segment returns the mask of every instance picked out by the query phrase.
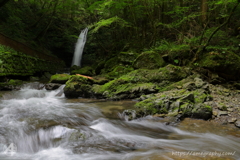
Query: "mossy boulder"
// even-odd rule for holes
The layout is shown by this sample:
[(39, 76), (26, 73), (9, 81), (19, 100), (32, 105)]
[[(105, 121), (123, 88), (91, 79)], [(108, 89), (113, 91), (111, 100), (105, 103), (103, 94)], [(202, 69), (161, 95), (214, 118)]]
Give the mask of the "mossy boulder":
[(54, 74), (56, 75), (52, 75), (50, 79), (50, 82), (48, 83), (55, 83), (64, 84), (70, 79), (71, 75), (65, 74)]
[(100, 86), (101, 85), (94, 85), (92, 90), (93, 90), (94, 95), (95, 95), (98, 97), (117, 100), (124, 99), (132, 99), (140, 96), (143, 94), (147, 94), (154, 93), (158, 92), (158, 89), (156, 85), (152, 83), (135, 83), (137, 84), (130, 83), (126, 83), (119, 79), (114, 80), (109, 82), (104, 85)]
[(95, 71), (92, 67), (88, 66), (74, 70), (71, 71), (71, 75), (77, 74), (88, 75), (86, 76), (91, 76), (95, 75)]
[(100, 62), (96, 68), (96, 73), (102, 73), (100, 74), (107, 73), (114, 71), (117, 67), (133, 68), (131, 66), (133, 62), (137, 57), (138, 54), (137, 53), (129, 52), (121, 52), (119, 53), (115, 56), (103, 62)]
[(148, 52), (144, 52), (137, 57), (134, 61), (133, 63), (133, 67), (136, 69), (155, 69), (165, 66), (165, 62), (161, 56), (156, 52), (150, 51), (146, 51)]
[(10, 79), (9, 81), (0, 83), (0, 90), (18, 90), (22, 87), (21, 86), (24, 82), (22, 80), (14, 79)]
[(143, 82), (149, 82), (160, 83), (164, 81), (175, 82), (183, 79), (187, 77), (190, 73), (188, 69), (183, 67), (175, 66), (170, 64), (160, 69), (149, 70), (151, 69), (140, 69), (132, 71), (127, 74), (120, 77), (119, 79), (122, 79), (128, 82), (134, 83)]
[(121, 52), (118, 54), (118, 58), (121, 63), (125, 65), (129, 64), (130, 65), (133, 63), (136, 58), (137, 58), (138, 54), (133, 52)]
[(229, 51), (219, 52), (211, 51), (213, 52), (205, 53), (203, 56), (203, 57), (199, 63), (199, 66), (210, 70), (210, 71), (218, 73), (218, 75), (228, 80), (239, 80), (240, 78), (240, 56), (234, 53)]
[(140, 117), (150, 115), (160, 114), (164, 116), (177, 116), (181, 118), (189, 117), (193, 118), (210, 119), (212, 116), (212, 107), (206, 103), (204, 103), (212, 100), (209, 89), (207, 88), (208, 84), (206, 83), (201, 84), (203, 85), (199, 85), (199, 79), (195, 79), (192, 83), (190, 82), (182, 85), (185, 86), (189, 86), (190, 83), (191, 85), (190, 89), (189, 87), (188, 87), (180, 89), (173, 89), (169, 91), (165, 91), (160, 93), (154, 94), (154, 95), (147, 98), (141, 98), (144, 99), (136, 104), (137, 112), (137, 117)]
[(184, 78), (188, 75), (185, 69), (181, 67), (170, 65), (167, 66), (163, 68), (153, 70), (145, 69), (141, 69), (135, 70), (124, 75), (105, 84), (101, 86), (94, 86), (93, 89), (94, 94), (98, 95), (102, 95), (102, 97), (110, 99), (129, 99), (136, 98), (144, 94), (156, 93), (157, 92), (162, 88), (166, 86), (163, 85), (167, 84), (180, 80)]
[(92, 92), (92, 88), (93, 80), (90, 79), (85, 77), (74, 75), (72, 76), (71, 76), (69, 80), (66, 82), (66, 86), (64, 88), (64, 93), (66, 97), (66, 98), (70, 98), (87, 97), (85, 98), (93, 97)]
[(130, 67), (125, 67), (121, 65), (120, 66), (116, 66), (112, 71), (106, 74), (106, 77), (110, 79), (118, 78), (119, 77), (123, 75), (128, 73), (129, 72), (133, 71), (134, 69)]

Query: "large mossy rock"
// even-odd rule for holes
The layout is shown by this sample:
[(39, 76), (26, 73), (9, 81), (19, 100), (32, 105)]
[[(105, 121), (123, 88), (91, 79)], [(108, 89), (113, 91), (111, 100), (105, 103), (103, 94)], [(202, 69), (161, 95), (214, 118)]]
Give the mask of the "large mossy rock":
[(152, 51), (147, 51), (149, 52), (144, 52), (137, 57), (134, 61), (133, 63), (133, 67), (136, 69), (157, 69), (161, 67), (165, 66), (165, 62), (161, 56), (157, 53)]
[(190, 117), (193, 118), (210, 119), (212, 116), (212, 107), (210, 106), (206, 103), (204, 103), (213, 99), (211, 98), (209, 88), (207, 83), (202, 81), (201, 79), (196, 77), (194, 80), (188, 82), (178, 87), (183, 89), (174, 89), (167, 91), (161, 92), (149, 97), (141, 97), (142, 101), (141, 101), (136, 104), (137, 112), (137, 117), (140, 117), (150, 115), (155, 115), (159, 114), (162, 116), (177, 116), (180, 118)]
[(104, 74), (102, 73), (107, 73), (112, 72), (118, 67), (132, 68), (131, 66), (133, 62), (137, 57), (138, 55), (137, 53), (129, 52), (121, 52), (119, 53), (115, 56), (103, 62), (100, 62), (97, 68), (96, 67), (96, 72), (99, 73)]
[(131, 52), (121, 52), (118, 54), (118, 58), (120, 62), (124, 65), (128, 65), (127, 64), (131, 65), (137, 57), (139, 55), (137, 53)]
[(135, 70), (124, 75), (103, 85), (102, 86), (98, 85), (93, 86), (93, 93), (96, 95), (102, 95), (102, 97), (110, 99), (129, 99), (136, 98), (144, 94), (156, 93), (157, 92), (161, 89), (167, 85), (172, 84), (170, 83), (175, 82), (187, 77), (188, 73), (187, 69), (181, 67), (170, 65), (167, 66), (163, 68), (153, 70), (145, 69), (141, 69)]
[(212, 51), (214, 52), (205, 53), (203, 56), (203, 57), (199, 63), (200, 66), (204, 68), (209, 69), (210, 71), (218, 73), (218, 75), (228, 80), (239, 80), (240, 78), (240, 56), (232, 52), (227, 51), (221, 52), (216, 52)]
[(71, 76), (69, 80), (66, 82), (66, 86), (64, 88), (64, 93), (67, 99), (68, 98), (73, 98), (84, 97), (86, 98), (93, 97), (92, 92), (92, 84), (94, 83), (93, 80), (80, 76), (75, 75)]
[(132, 67), (127, 67), (120, 65), (121, 66), (116, 66), (113, 70), (105, 75), (108, 79), (114, 79), (119, 77), (130, 72), (134, 70)]
[(80, 74), (88, 76), (94, 76), (95, 75), (95, 71), (92, 67), (88, 66), (85, 67), (81, 68), (80, 68), (73, 70), (71, 70), (71, 75), (78, 74)]
[(70, 79), (71, 75), (65, 74), (54, 74), (56, 75), (52, 75), (50, 79), (50, 82), (48, 83), (55, 83), (64, 84)]

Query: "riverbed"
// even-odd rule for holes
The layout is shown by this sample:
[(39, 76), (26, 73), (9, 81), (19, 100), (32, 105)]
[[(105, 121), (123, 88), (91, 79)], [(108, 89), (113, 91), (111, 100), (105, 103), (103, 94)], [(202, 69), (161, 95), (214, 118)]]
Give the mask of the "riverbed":
[(167, 125), (163, 118), (149, 116), (141, 119), (130, 121), (122, 114), (123, 110), (128, 109), (133, 109), (135, 102), (130, 100), (122, 101), (109, 101), (93, 99), (85, 99), (81, 98), (75, 99), (66, 99), (62, 92), (64, 85), (55, 91), (48, 91), (44, 89), (39, 90), (42, 84), (36, 83), (25, 84), (19, 91), (2, 92), (3, 95), (0, 100), (0, 159), (4, 160), (103, 160), (176, 160), (185, 159), (189, 160), (196, 159), (208, 159), (212, 160), (227, 159), (231, 160), (240, 159), (240, 129), (227, 125), (222, 125), (212, 122), (200, 120), (186, 119), (179, 123), (172, 125)]

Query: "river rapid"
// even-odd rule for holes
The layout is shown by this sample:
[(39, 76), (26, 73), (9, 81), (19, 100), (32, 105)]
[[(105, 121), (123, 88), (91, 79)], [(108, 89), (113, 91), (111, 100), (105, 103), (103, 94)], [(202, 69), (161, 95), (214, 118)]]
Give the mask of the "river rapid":
[(65, 99), (63, 92), (63, 86), (56, 90), (52, 91), (48, 91), (44, 89), (39, 90), (42, 84), (36, 83), (26, 84), (18, 91), (5, 92), (0, 100), (0, 160), (146, 160), (205, 159), (227, 159), (231, 160), (240, 159), (240, 130), (230, 126), (218, 125), (207, 121), (187, 119), (180, 123), (175, 125), (166, 125), (162, 118), (151, 117), (130, 121), (123, 115), (121, 114), (124, 109), (132, 108), (135, 102), (131, 101), (109, 101), (90, 99)]

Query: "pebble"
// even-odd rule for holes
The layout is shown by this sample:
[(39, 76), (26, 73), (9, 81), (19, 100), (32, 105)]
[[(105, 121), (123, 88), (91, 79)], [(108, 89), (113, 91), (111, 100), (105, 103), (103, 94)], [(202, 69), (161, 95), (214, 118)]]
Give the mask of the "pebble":
[(228, 118), (228, 123), (233, 123), (238, 120), (236, 119), (238, 118)]
[(218, 116), (225, 115), (229, 114), (228, 113), (227, 111), (219, 111), (218, 114)]
[(235, 126), (240, 128), (240, 120), (238, 120), (235, 122)]
[(214, 111), (211, 113), (215, 116), (219, 115), (218, 114), (218, 111)]

